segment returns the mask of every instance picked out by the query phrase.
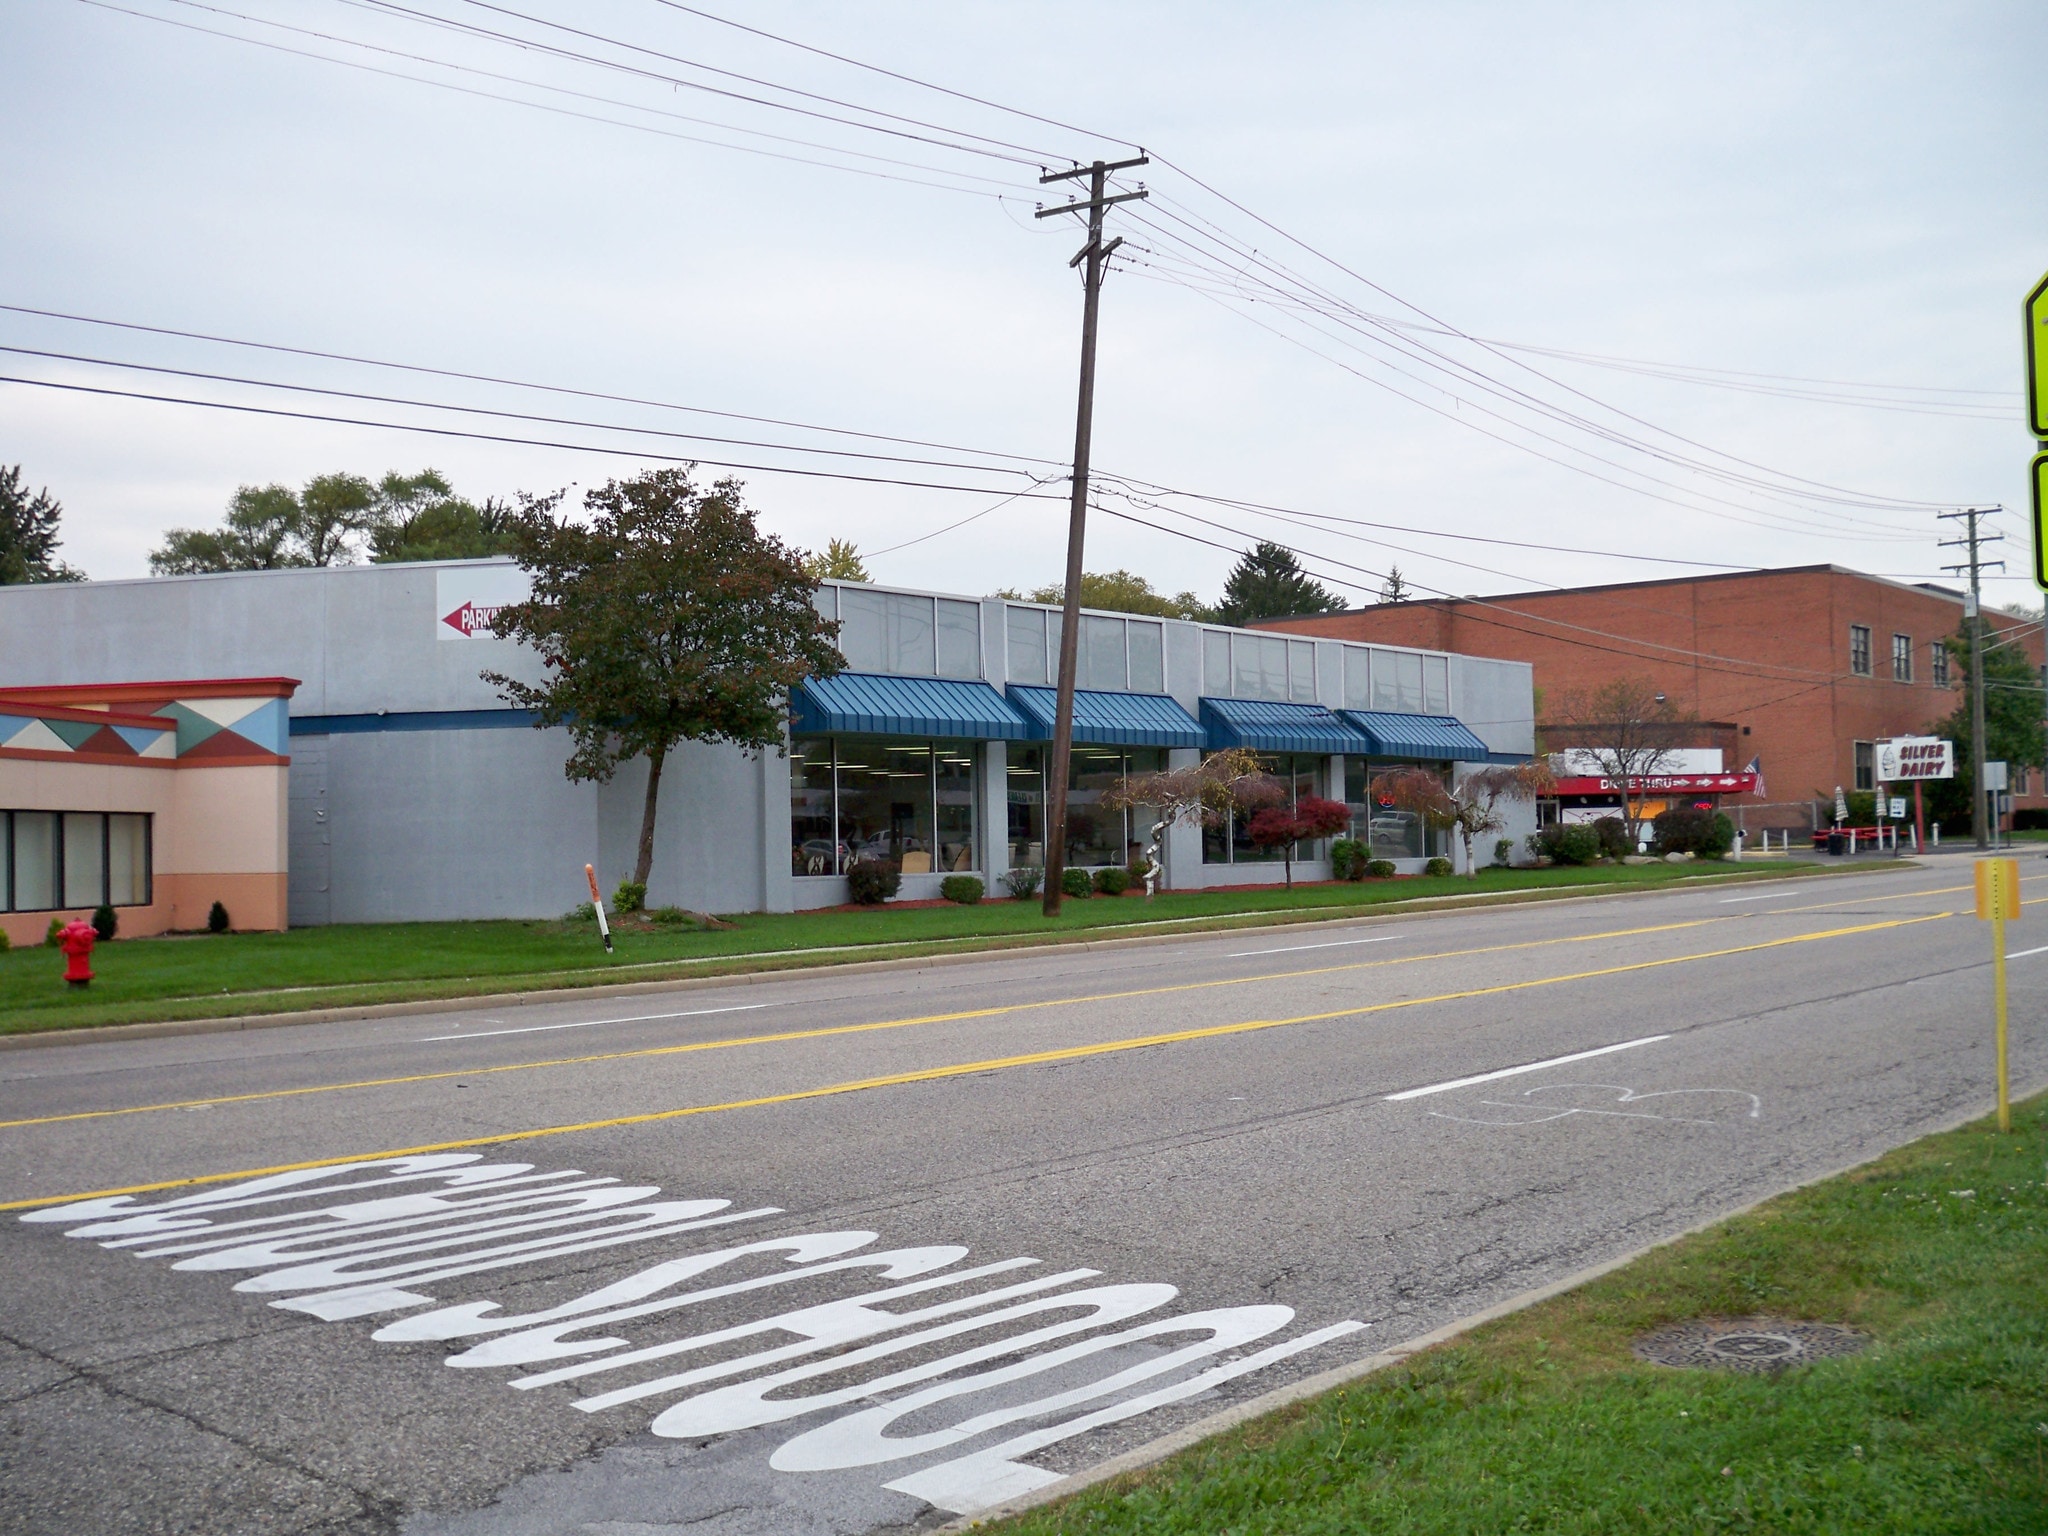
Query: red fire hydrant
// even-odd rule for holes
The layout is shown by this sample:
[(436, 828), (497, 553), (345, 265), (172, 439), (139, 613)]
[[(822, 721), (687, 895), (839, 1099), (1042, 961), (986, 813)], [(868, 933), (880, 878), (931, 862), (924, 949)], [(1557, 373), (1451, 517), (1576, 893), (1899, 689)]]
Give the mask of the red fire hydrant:
[(73, 986), (87, 986), (94, 977), (88, 959), (98, 936), (90, 922), (80, 919), (65, 925), (59, 932), (59, 948), (67, 957), (65, 980)]

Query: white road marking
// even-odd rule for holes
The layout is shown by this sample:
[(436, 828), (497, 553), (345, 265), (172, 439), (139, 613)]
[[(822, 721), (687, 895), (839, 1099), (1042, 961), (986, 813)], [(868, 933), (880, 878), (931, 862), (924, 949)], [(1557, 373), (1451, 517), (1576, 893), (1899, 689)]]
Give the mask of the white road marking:
[(451, 1034), (433, 1037), (423, 1037), (415, 1043), (430, 1043), (454, 1040), (464, 1040), (533, 1032), (539, 1032), (613, 1024), (687, 1018), (742, 1011), (751, 1011), (772, 1006), (768, 1002), (662, 1014), (576, 1022)]
[[(776, 1207), (736, 1211), (728, 1199), (662, 1200), (660, 1188), (517, 1163), (488, 1164), (472, 1154), (405, 1154), (275, 1174), (140, 1205), (124, 1194), (24, 1212), (23, 1221), (61, 1225), (66, 1236), (169, 1262), (174, 1271), (246, 1272), (233, 1289), (333, 1324), (399, 1312), (370, 1335), (378, 1343), (456, 1342), (443, 1363), (476, 1371), (579, 1361), (497, 1381), (513, 1389), (583, 1378), (672, 1357), (685, 1370), (574, 1400), (575, 1409), (607, 1412), (650, 1397), (669, 1399), (647, 1427), (655, 1436), (694, 1439), (786, 1423), (827, 1408), (845, 1411), (798, 1433), (765, 1459), (778, 1472), (876, 1468), (875, 1481), (954, 1513), (972, 1513), (1059, 1477), (1017, 1457), (1188, 1398), (1367, 1328), (1355, 1318), (1292, 1334), (1296, 1310), (1274, 1302), (1160, 1315), (1181, 1293), (1172, 1283), (1132, 1282), (1073, 1288), (1101, 1273), (1084, 1267), (988, 1287), (984, 1280), (1041, 1266), (1023, 1255), (961, 1269), (966, 1245), (875, 1250), (876, 1231), (823, 1231), (762, 1238), (742, 1228), (738, 1244), (705, 1253), (695, 1233), (783, 1215)], [(642, 1248), (643, 1268), (528, 1314), (463, 1285), (442, 1301), (443, 1282), (681, 1236), (673, 1251)], [(990, 1409), (978, 1395), (1058, 1373), (1034, 1399), (1025, 1385)], [(989, 1430), (1058, 1420), (983, 1449), (972, 1449)], [(742, 1297), (766, 1303), (700, 1319), (699, 1305)], [(902, 1478), (903, 1462), (965, 1449), (967, 1453)], [(1155, 1382), (1221, 1356), (1222, 1362), (1161, 1387)], [(904, 1311), (877, 1304), (914, 1295), (932, 1300)], [(833, 1290), (790, 1296), (783, 1286), (824, 1282)], [(375, 1379), (347, 1383), (364, 1398), (377, 1391)], [(914, 1414), (919, 1434), (888, 1433)], [(762, 1346), (737, 1355), (726, 1347), (746, 1340)], [(1193, 1334), (1176, 1348), (1152, 1343)]]
[(1231, 953), (1225, 958), (1234, 958), (1301, 951), (1333, 947), (1344, 947), (1389, 941), (1402, 935), (1389, 935), (1341, 941), (1333, 941)]
[(2044, 953), (2048, 953), (2048, 945), (2010, 953), (2007, 957), (2008, 960), (2016, 959)]
[(1669, 1033), (1635, 1039), (1593, 1049), (1408, 1090), (1384, 1096), (1386, 1101), (1403, 1101), (1602, 1056), (1669, 1039)]

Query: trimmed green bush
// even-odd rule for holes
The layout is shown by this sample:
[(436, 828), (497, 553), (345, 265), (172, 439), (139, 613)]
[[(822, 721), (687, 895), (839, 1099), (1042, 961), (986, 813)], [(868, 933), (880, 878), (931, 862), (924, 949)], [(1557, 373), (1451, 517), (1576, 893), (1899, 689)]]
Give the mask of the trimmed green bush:
[(1511, 866), (1514, 852), (1514, 843), (1512, 839), (1502, 838), (1496, 841), (1494, 848), (1494, 864), (1501, 866)]
[(4, 929), (0, 929), (0, 954), (8, 951), (12, 946), (11, 941), (6, 933)]
[(66, 921), (60, 916), (51, 917), (50, 922), (46, 930), (44, 941), (45, 946), (56, 949), (60, 943), (61, 933)]
[(1087, 898), (1092, 894), (1093, 886), (1089, 872), (1083, 869), (1069, 868), (1063, 871), (1061, 886), (1063, 894), (1070, 897)]
[(94, 909), (90, 920), (97, 939), (102, 942), (113, 941), (118, 931), (118, 917), (112, 905), (103, 903)]
[(1603, 856), (1602, 837), (1595, 825), (1553, 823), (1541, 829), (1530, 841), (1531, 852), (1558, 865), (1589, 865)]
[(1425, 874), (1431, 876), (1438, 877), (1451, 875), (1455, 872), (1452, 860), (1442, 857), (1436, 857), (1430, 859), (1425, 866)]
[(1127, 870), (1120, 867), (1106, 867), (1095, 872), (1092, 881), (1095, 892), (1110, 896), (1121, 896), (1130, 886), (1130, 878)]
[(673, 905), (669, 905), (654, 909), (648, 913), (649, 919), (656, 924), (666, 926), (680, 926), (695, 923), (694, 915), (686, 909)]
[(1717, 859), (1725, 856), (1733, 847), (1735, 829), (1732, 820), (1723, 813), (1682, 806), (1667, 810), (1655, 818), (1652, 849), (1658, 854), (1689, 853), (1701, 858)]
[(901, 877), (899, 867), (891, 861), (872, 859), (861, 859), (848, 866), (846, 877), (851, 901), (861, 905), (879, 905), (896, 895), (900, 889)]
[(230, 916), (223, 902), (217, 900), (210, 906), (207, 922), (207, 929), (209, 933), (219, 934), (228, 932), (231, 926)]
[(613, 911), (619, 913), (630, 913), (642, 911), (645, 905), (646, 883), (627, 879), (620, 882), (614, 893)]
[(1035, 866), (1014, 866), (1003, 875), (1003, 882), (1011, 897), (1018, 900), (1027, 900), (1038, 894), (1043, 882), (1043, 870)]
[(1391, 860), (1379, 859), (1367, 860), (1364, 866), (1364, 874), (1372, 879), (1381, 880), (1394, 878), (1397, 872), (1395, 864)]
[(1619, 859), (1635, 854), (1637, 849), (1635, 840), (1630, 837), (1626, 821), (1618, 816), (1604, 816), (1595, 821), (1592, 828), (1598, 839), (1600, 857)]
[(1335, 839), (1329, 848), (1333, 879), (1356, 881), (1365, 878), (1370, 857), (1369, 848), (1363, 841), (1347, 837)]
[(953, 874), (942, 879), (940, 890), (942, 897), (948, 901), (963, 905), (975, 905), (982, 900), (985, 890), (983, 882), (975, 876), (963, 874)]

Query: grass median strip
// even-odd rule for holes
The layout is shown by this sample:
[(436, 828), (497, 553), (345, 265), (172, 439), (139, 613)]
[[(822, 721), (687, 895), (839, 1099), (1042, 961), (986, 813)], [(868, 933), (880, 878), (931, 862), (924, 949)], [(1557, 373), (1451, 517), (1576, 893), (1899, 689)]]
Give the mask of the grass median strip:
[[(1749, 1531), (1837, 1536), (2016, 1536), (2048, 1529), (2048, 1190), (2048, 1095), (2017, 1107), (2010, 1136), (1983, 1123), (1932, 1137), (1659, 1249), (1615, 1272), (1321, 1396), (1228, 1431), (1156, 1465), (988, 1528), (992, 1536), (1332, 1536), (1380, 1532), (1419, 1536), (1525, 1531), (1581, 1536)], [(1866, 1351), (1771, 1376), (1676, 1370), (1638, 1361), (1631, 1342), (1674, 1322), (1760, 1315), (1845, 1324), (1874, 1338)]]
[[(95, 1109), (0, 1121), (0, 1130), (156, 1112), (162, 1112), (471, 1077), (797, 1042), (996, 1017), (1020, 1013), (1365, 970), (1677, 931), (1729, 920), (1712, 918), (1667, 924), (1297, 970), (1048, 999), (862, 1023), (834, 1025), (524, 1062), (506, 1063), (113, 1108)], [(467, 1036), (437, 1036), (418, 1043), (491, 1038), (502, 1031), (479, 1031)], [(607, 1022), (644, 1022), (630, 1018)]]
[(1954, 915), (1941, 913), (1786, 937), (1702, 953), (1642, 961), (1572, 973), (1274, 1019), (1249, 1020), (906, 1071), (761, 1096), (360, 1153), (92, 1191), (0, 1202), (0, 1211), (240, 1180), (364, 1160), (463, 1150), (773, 1106), (1029, 1066), (1050, 1064), (1493, 996), (1911, 926)]
[(728, 929), (700, 931), (688, 925), (621, 928), (612, 957), (598, 950), (594, 925), (567, 921), (503, 921), (336, 925), (275, 933), (123, 940), (95, 952), (97, 979), (89, 990), (65, 987), (60, 957), (38, 947), (0, 953), (0, 1034), (137, 1022), (173, 1021), (606, 985), (1064, 943), (1178, 930), (1189, 932), (1337, 920), (1434, 904), (1471, 905), (1821, 873), (1816, 866), (1767, 867), (1693, 865), (1484, 871), (1477, 878), (1444, 877), (1247, 890), (1163, 893), (1150, 902), (1134, 897), (1070, 901), (1058, 920), (1047, 921), (1034, 902), (735, 916)]

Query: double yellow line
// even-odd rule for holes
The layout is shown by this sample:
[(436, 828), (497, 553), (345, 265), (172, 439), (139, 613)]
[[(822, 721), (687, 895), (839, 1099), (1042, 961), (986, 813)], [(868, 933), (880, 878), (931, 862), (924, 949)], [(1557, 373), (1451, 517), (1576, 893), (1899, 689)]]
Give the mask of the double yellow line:
[(1308, 977), (1665, 932), (1736, 920), (1737, 914), (1676, 923), (1412, 956), (1399, 956), (1306, 969), (1027, 1002), (857, 1024), (820, 1027), (699, 1042), (300, 1087), (0, 1121), (0, 1130), (138, 1114), (200, 1108), (461, 1078), (786, 1043), (995, 1017), (1018, 1013)]
[(1649, 960), (1567, 974), (1269, 1020), (1252, 1020), (940, 1066), (860, 1079), (779, 1094), (369, 1152), (69, 1194), (46, 1196), (0, 1203), (0, 1211), (222, 1183), (353, 1162), (477, 1148), (586, 1132), (630, 1127), (730, 1111), (764, 1107), (1020, 1067), (1091, 1058), (1130, 1051), (1491, 996), (1745, 954), (1939, 921), (1956, 914), (1944, 912), (1785, 937), (1707, 952)]

